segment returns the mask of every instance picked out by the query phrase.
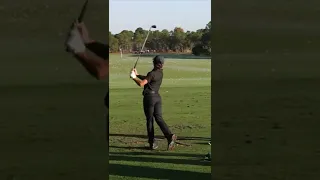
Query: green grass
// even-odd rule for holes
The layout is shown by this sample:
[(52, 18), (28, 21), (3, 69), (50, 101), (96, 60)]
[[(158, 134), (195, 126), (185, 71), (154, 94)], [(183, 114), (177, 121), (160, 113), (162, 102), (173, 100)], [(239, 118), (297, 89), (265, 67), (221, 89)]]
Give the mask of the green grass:
[[(211, 100), (211, 63), (210, 59), (196, 59), (190, 58), (184, 56), (184, 59), (178, 59), (173, 56), (166, 58), (163, 84), (160, 92), (163, 99), (163, 116), (172, 131), (178, 135), (179, 141), (192, 145), (191, 147), (179, 145), (174, 151), (170, 152), (166, 151), (166, 140), (163, 139), (161, 132), (157, 125), (155, 128), (156, 135), (160, 137), (159, 144), (159, 150), (152, 152), (145, 149), (147, 143), (145, 119), (142, 107), (142, 89), (137, 86), (129, 77), (129, 72), (137, 58), (128, 55), (124, 56), (122, 60), (119, 55), (111, 55), (110, 82), (110, 142), (109, 146), (110, 160), (110, 179), (182, 179), (206, 179), (210, 178), (211, 164), (200, 161), (206, 153), (210, 151), (210, 146), (206, 143), (210, 140), (211, 124), (210, 104)], [(145, 74), (152, 69), (152, 62), (151, 57), (142, 57), (139, 61), (137, 68), (140, 74)]]

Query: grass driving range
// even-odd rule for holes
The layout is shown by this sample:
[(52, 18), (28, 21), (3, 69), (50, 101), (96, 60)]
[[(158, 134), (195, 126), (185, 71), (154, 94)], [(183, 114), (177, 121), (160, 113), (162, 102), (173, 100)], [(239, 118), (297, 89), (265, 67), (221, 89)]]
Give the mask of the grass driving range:
[[(211, 175), (211, 163), (200, 162), (204, 155), (210, 151), (211, 147), (207, 144), (211, 136), (211, 117), (210, 113), (211, 87), (211, 63), (210, 59), (195, 59), (191, 56), (175, 55), (164, 55), (166, 58), (165, 63), (164, 78), (161, 90), (161, 94), (163, 99), (163, 115), (165, 120), (173, 132), (177, 134), (179, 142), (191, 144), (191, 147), (187, 146), (178, 145), (175, 150), (170, 152), (166, 151), (166, 139), (159, 140), (159, 149), (155, 151), (146, 150), (147, 143), (145, 119), (142, 107), (142, 88), (138, 87), (129, 77), (130, 70), (135, 62), (136, 58), (130, 55), (126, 55), (121, 59), (119, 54), (111, 54), (110, 69), (110, 142), (109, 146), (110, 160), (110, 179), (135, 179), (139, 180), (146, 179), (208, 179)], [(152, 56), (147, 56), (140, 59), (137, 67), (139, 74), (145, 74), (152, 69)], [(158, 126), (155, 123), (155, 134), (162, 138), (162, 134)]]

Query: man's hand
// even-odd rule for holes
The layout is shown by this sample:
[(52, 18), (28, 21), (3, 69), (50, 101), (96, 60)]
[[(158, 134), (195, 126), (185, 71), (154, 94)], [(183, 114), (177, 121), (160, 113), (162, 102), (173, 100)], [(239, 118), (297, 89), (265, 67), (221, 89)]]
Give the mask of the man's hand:
[(130, 78), (134, 79), (135, 78), (137, 77), (135, 72), (134, 71), (133, 69), (130, 74)]
[(137, 77), (139, 75), (136, 69), (137, 68), (133, 68), (133, 70)]
[(76, 28), (78, 29), (81, 36), (84, 42), (84, 43), (88, 44), (86, 43), (91, 43), (93, 40), (89, 37), (89, 33), (87, 28), (85, 24), (82, 22), (80, 23), (76, 22), (75, 25)]
[(66, 42), (67, 49), (74, 53), (84, 53), (86, 49), (85, 45), (77, 28), (74, 27), (70, 32), (68, 38)]
[(138, 73), (136, 68), (134, 68), (131, 70), (135, 73), (136, 77), (140, 79), (141, 80), (145, 80), (146, 78), (146, 76), (140, 75)]
[(131, 70), (130, 77), (131, 78), (132, 78), (138, 86), (143, 87), (145, 87), (143, 86), (149, 82), (145, 79), (145, 78), (138, 74), (137, 70), (134, 68)]

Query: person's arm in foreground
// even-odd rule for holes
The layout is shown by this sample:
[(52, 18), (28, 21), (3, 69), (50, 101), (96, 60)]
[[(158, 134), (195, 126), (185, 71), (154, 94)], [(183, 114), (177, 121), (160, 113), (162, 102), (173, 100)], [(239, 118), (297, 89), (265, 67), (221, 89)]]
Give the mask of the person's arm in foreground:
[(109, 72), (109, 67), (108, 54), (109, 49), (100, 44), (96, 43), (95, 42), (94, 40), (89, 37), (89, 34), (87, 29), (84, 23), (75, 23), (75, 26), (78, 30), (81, 36), (83, 42), (85, 46), (86, 47), (84, 51), (79, 52), (75, 52), (74, 54), (77, 60), (82, 64), (89, 74), (99, 80), (103, 79), (107, 76)]
[(75, 53), (75, 56), (78, 61), (82, 64), (89, 74), (99, 80), (103, 79), (108, 75), (109, 71), (109, 65), (108, 61), (105, 60), (98, 56), (93, 55), (88, 53), (88, 51), (81, 53)]

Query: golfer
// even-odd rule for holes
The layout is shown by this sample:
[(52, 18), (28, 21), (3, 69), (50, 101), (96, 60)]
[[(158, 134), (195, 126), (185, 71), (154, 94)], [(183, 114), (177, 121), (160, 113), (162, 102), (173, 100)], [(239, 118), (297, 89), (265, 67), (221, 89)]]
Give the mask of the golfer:
[(136, 69), (132, 69), (130, 76), (135, 82), (139, 87), (144, 87), (143, 93), (143, 106), (146, 119), (147, 131), (148, 137), (148, 141), (151, 150), (157, 149), (159, 147), (155, 141), (154, 134), (154, 119), (159, 126), (164, 135), (168, 142), (168, 150), (173, 150), (177, 136), (172, 133), (165, 122), (162, 117), (162, 100), (159, 91), (161, 84), (162, 84), (163, 74), (164, 58), (161, 56), (154, 56), (153, 61), (154, 69), (148, 73), (147, 76), (139, 75)]
[[(105, 44), (95, 41), (89, 37), (88, 31), (84, 23), (79, 23), (75, 22), (74, 26), (71, 30), (67, 39), (66, 44), (67, 48), (84, 67), (90, 75), (94, 77), (99, 80), (108, 79), (109, 71), (109, 46)], [(107, 139), (108, 141), (109, 133), (109, 121), (108, 110), (106, 114), (107, 121), (106, 125)], [(105, 106), (109, 109), (109, 92), (107, 92), (104, 101)]]

